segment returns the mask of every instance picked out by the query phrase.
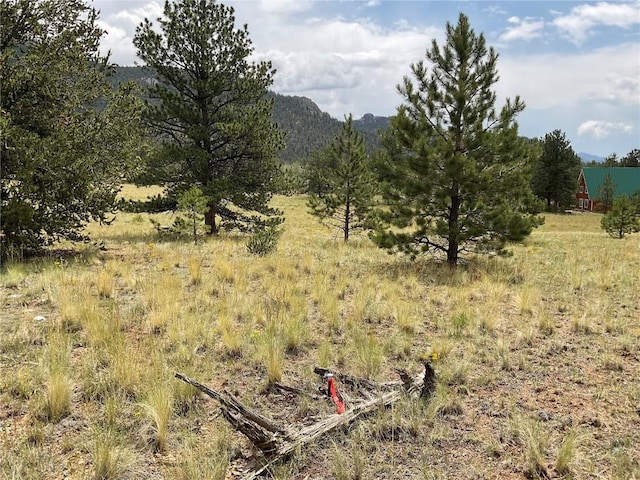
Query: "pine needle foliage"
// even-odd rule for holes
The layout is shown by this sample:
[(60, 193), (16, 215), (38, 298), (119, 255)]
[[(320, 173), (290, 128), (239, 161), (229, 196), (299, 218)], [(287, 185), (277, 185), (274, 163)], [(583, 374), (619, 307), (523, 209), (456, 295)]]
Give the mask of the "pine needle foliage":
[(0, 259), (20, 259), (60, 240), (85, 240), (84, 227), (92, 220), (106, 222), (115, 208), (115, 200), (123, 182), (135, 169), (137, 157), (143, 149), (139, 122), (142, 106), (131, 84), (113, 91), (106, 79), (113, 72), (107, 56), (100, 55), (99, 43), (104, 31), (99, 27), (98, 12), (80, 0), (12, 0), (0, 2), (0, 76), (2, 93), (0, 97), (0, 232)]
[(546, 210), (560, 210), (571, 207), (575, 202), (576, 179), (579, 175), (582, 164), (580, 159), (571, 146), (569, 140), (566, 139), (565, 133), (559, 130), (546, 134), (542, 142), (542, 150), (536, 165), (532, 181), (532, 187), (535, 194), (546, 203)]
[(352, 116), (350, 114), (345, 120), (342, 131), (325, 151), (313, 158), (309, 166), (311, 190), (308, 205), (311, 213), (327, 225), (339, 229), (345, 242), (349, 240), (351, 234), (366, 229), (368, 219), (376, 192), (376, 181), (371, 162), (366, 152), (363, 135), (354, 129)]
[(531, 213), (536, 203), (530, 188), (532, 149), (519, 135), (515, 118), (526, 107), (520, 98), (508, 99), (500, 111), (496, 111), (496, 93), (491, 89), (498, 80), (496, 51), (486, 46), (484, 36), (475, 34), (465, 14), (460, 14), (458, 25), (446, 24), (446, 44), (441, 48), (435, 40), (426, 54), (427, 62), (421, 61), (411, 66), (415, 81), (406, 76), (398, 89), (404, 100), (383, 139), (385, 150), (378, 161), (381, 178), (384, 182), (383, 199), (385, 207), (377, 213), (383, 222), (373, 237), (377, 244), (392, 251), (401, 251), (414, 256), (421, 253), (444, 255), (449, 266), (456, 266), (461, 255), (467, 252), (501, 251), (506, 241), (524, 239), (541, 220)]
[(601, 218), (601, 226), (610, 236), (622, 239), (625, 234), (629, 234), (640, 231), (640, 220), (636, 217), (635, 206), (628, 196), (624, 195), (615, 199), (611, 210)]
[(179, 2), (165, 2), (164, 13), (157, 26), (147, 19), (138, 26), (134, 40), (138, 55), (155, 73), (157, 81), (147, 88), (148, 99), (145, 120), (159, 139), (159, 146), (148, 166), (145, 182), (164, 186), (167, 197), (177, 198), (181, 192), (194, 185), (199, 187), (208, 199), (208, 210), (204, 218), (212, 234), (217, 234), (222, 227), (250, 230), (257, 225), (281, 223), (277, 211), (269, 206), (278, 171), (276, 155), (283, 147), (284, 134), (271, 120), (273, 100), (265, 97), (275, 72), (270, 62), (253, 63), (248, 60), (253, 50), (247, 27), (235, 28), (234, 8), (210, 1), (198, 0), (183, 0)]
[(198, 225), (201, 218), (207, 209), (207, 199), (203, 194), (202, 190), (196, 186), (193, 186), (181, 194), (178, 200), (178, 209), (186, 215), (188, 220), (194, 242), (194, 244), (197, 244), (198, 232)]

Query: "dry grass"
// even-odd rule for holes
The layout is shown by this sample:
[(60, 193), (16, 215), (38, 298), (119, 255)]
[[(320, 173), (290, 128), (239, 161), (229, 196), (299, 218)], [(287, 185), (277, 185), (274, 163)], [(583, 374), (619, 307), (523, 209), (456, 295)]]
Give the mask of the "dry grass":
[[(387, 255), (363, 239), (344, 246), (307, 214), (303, 197), (273, 199), (287, 216), (277, 254), (258, 258), (247, 253), (244, 238), (230, 235), (198, 244), (158, 241), (147, 215), (120, 214), (112, 226), (91, 225), (88, 230), (107, 250), (84, 247), (77, 253), (7, 267), (0, 275), (0, 478), (222, 478), (247, 466), (248, 443), (217, 416), (216, 405), (171, 376), (179, 370), (219, 389), (226, 388), (257, 409), (284, 423), (301, 422), (335, 411), (330, 401), (280, 395), (264, 387), (278, 380), (314, 392), (321, 384), (311, 371), (316, 364), (380, 380), (394, 380), (396, 366), (418, 373), (421, 359), (435, 354), (439, 383), (430, 403), (402, 401), (307, 449), (273, 471), (275, 478), (499, 478), (548, 477), (577, 478), (640, 478), (640, 288), (640, 236), (614, 241), (600, 230), (598, 214), (547, 215), (546, 224), (504, 258), (474, 258), (454, 272), (439, 264)], [(158, 191), (140, 191), (127, 186), (122, 195), (141, 199)]]

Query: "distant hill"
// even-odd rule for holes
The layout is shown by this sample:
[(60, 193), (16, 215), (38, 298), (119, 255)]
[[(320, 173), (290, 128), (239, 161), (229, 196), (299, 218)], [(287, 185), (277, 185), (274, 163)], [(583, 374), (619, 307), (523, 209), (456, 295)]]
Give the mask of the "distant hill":
[[(288, 163), (306, 158), (312, 152), (328, 145), (341, 130), (343, 121), (331, 117), (328, 113), (324, 112), (310, 99), (306, 97), (282, 95), (271, 91), (268, 95), (274, 98), (273, 119), (287, 134), (286, 141), (286, 147), (279, 155), (281, 162)], [(354, 127), (363, 134), (367, 150), (372, 153), (379, 144), (378, 131), (386, 129), (389, 124), (389, 117), (382, 117), (366, 114), (360, 119), (354, 119)], [(115, 73), (110, 79), (114, 86), (132, 80), (144, 86), (155, 80), (153, 73), (150, 69), (143, 67), (117, 67)]]
[(577, 155), (580, 157), (583, 163), (594, 162), (602, 163), (605, 159), (604, 157), (597, 156), (592, 154), (581, 152), (580, 151)]

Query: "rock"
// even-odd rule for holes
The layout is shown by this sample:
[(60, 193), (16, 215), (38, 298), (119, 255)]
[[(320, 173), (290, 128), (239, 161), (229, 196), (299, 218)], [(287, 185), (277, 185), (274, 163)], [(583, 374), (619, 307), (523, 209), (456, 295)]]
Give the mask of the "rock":
[(544, 411), (540, 411), (539, 413), (538, 411), (538, 417), (541, 421), (546, 422), (550, 421), (553, 417), (552, 414), (548, 413)]
[(38, 315), (34, 317), (34, 321), (38, 322), (42, 322), (46, 321), (46, 317), (45, 317), (41, 315)]

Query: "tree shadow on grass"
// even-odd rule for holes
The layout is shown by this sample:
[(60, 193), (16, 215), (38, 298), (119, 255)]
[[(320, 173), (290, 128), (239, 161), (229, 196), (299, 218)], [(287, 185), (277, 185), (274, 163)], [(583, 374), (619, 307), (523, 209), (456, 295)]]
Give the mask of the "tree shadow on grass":
[(518, 270), (509, 259), (497, 256), (473, 256), (461, 260), (456, 267), (449, 266), (445, 260), (436, 258), (420, 257), (413, 260), (407, 257), (398, 257), (395, 262), (375, 265), (373, 269), (377, 275), (393, 280), (414, 276), (421, 282), (440, 286), (459, 287), (466, 286), (486, 278), (512, 284), (521, 284), (524, 280)]

